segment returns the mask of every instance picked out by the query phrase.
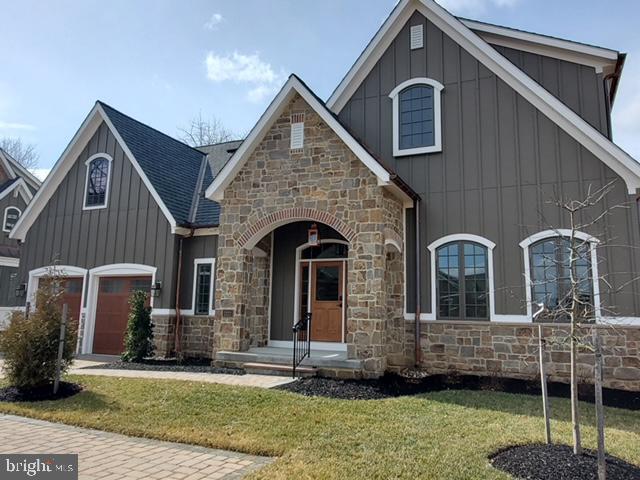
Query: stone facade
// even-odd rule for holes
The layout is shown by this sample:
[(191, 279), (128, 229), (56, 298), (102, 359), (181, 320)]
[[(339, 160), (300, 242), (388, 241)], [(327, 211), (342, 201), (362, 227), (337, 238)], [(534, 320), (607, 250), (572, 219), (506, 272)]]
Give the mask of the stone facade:
[[(512, 378), (534, 379), (539, 377), (538, 324), (499, 324), (484, 322), (421, 322), (422, 367), (430, 373), (489, 375)], [(605, 387), (629, 390), (640, 390), (640, 327), (602, 326), (594, 327), (602, 338), (604, 365), (604, 383)], [(543, 337), (546, 341), (545, 354), (546, 369), (551, 381), (568, 382), (570, 373), (569, 348), (566, 342), (568, 325), (543, 324)], [(578, 356), (578, 374), (582, 383), (593, 383), (594, 369), (594, 354), (582, 348)], [(588, 328), (581, 332), (581, 337), (590, 336), (592, 331)]]
[(157, 315), (153, 315), (152, 318), (155, 349), (155, 355), (159, 357), (170, 357), (173, 355), (175, 343), (175, 325), (176, 321), (175, 316)]
[(212, 316), (183, 316), (181, 319), (181, 343), (182, 353), (185, 357), (192, 358), (211, 358), (212, 354), (214, 319)]
[[(265, 341), (264, 326), (268, 324), (268, 311), (263, 306), (265, 284), (262, 273), (267, 271), (268, 264), (253, 248), (257, 241), (279, 226), (297, 220), (310, 220), (325, 224), (335, 229), (349, 241), (347, 288), (346, 337), (349, 358), (363, 359), (364, 376), (379, 376), (386, 370), (387, 289), (385, 284), (386, 264), (385, 230), (392, 232), (395, 239), (403, 239), (403, 205), (381, 187), (375, 176), (305, 102), (297, 93), (250, 156), (245, 165), (225, 190), (221, 205), (220, 230), (217, 269), (214, 349), (241, 351)], [(290, 127), (292, 114), (304, 114), (304, 148), (299, 151), (290, 151)]]

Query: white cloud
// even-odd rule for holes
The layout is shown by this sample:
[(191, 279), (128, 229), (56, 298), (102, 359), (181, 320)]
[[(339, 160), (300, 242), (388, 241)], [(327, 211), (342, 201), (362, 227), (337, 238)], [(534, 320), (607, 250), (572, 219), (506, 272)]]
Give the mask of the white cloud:
[(224, 17), (219, 13), (214, 13), (208, 21), (204, 24), (204, 28), (208, 29), (209, 30), (217, 30), (218, 26), (219, 25), (224, 21)]
[(240, 84), (249, 84), (253, 86), (247, 93), (247, 99), (252, 102), (260, 102), (279, 89), (286, 79), (286, 75), (282, 69), (278, 71), (269, 63), (261, 59), (258, 53), (248, 55), (235, 52), (229, 55), (218, 55), (210, 51), (206, 58), (205, 63), (207, 70), (207, 79), (216, 82), (230, 81)]
[(0, 130), (35, 130), (35, 126), (28, 124), (18, 123), (14, 122), (10, 122), (0, 121)]
[(501, 8), (510, 8), (516, 6), (521, 0), (436, 0), (439, 4), (451, 12), (458, 15), (472, 15), (484, 13), (490, 8), (494, 7)]
[(49, 168), (38, 168), (34, 169), (30, 169), (30, 172), (37, 178), (42, 181), (44, 181), (48, 174), (50, 173), (51, 169)]

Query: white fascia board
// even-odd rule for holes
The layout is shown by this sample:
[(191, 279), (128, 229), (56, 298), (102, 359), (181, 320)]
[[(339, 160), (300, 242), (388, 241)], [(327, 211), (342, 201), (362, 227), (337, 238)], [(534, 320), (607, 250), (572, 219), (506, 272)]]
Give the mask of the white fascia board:
[(10, 179), (12, 179), (16, 178), (16, 175), (12, 167), (12, 165), (9, 159), (9, 156), (3, 151), (5, 150), (0, 149), (0, 161), (2, 166), (7, 173)]
[(27, 186), (25, 181), (21, 176), (17, 181), (12, 184), (9, 188), (0, 193), (0, 199), (7, 197), (11, 193), (16, 190), (21, 196), (26, 205), (32, 200), (33, 196), (30, 190)]
[(329, 108), (336, 113), (342, 109), (355, 90), (368, 74), (414, 11), (419, 11), (436, 26), (501, 79), (552, 121), (625, 180), (629, 194), (635, 194), (640, 185), (640, 163), (604, 136), (587, 122), (503, 56), (433, 0), (402, 0), (395, 9), (328, 101)]
[(176, 223), (166, 206), (159, 196), (133, 155), (98, 102), (94, 106), (66, 148), (16, 224), (9, 236), (13, 239), (24, 241), (28, 231), (51, 198), (53, 194), (64, 179), (85, 147), (100, 125), (104, 121), (112, 133), (157, 203), (159, 207), (171, 225), (172, 231), (175, 227)]
[(361, 146), (335, 118), (319, 100), (295, 76), (291, 76), (254, 127), (248, 136), (207, 189), (206, 196), (211, 200), (219, 201), (224, 198), (225, 189), (244, 165), (250, 155), (268, 130), (284, 109), (294, 93), (298, 93), (305, 101), (338, 136), (347, 146), (376, 176), (381, 184), (388, 186), (391, 182), (390, 173)]
[(12, 166), (14, 170), (15, 175), (22, 177), (36, 189), (37, 189), (41, 186), (42, 182), (36, 177), (26, 168), (23, 166), (7, 153), (5, 151), (5, 155), (8, 161)]

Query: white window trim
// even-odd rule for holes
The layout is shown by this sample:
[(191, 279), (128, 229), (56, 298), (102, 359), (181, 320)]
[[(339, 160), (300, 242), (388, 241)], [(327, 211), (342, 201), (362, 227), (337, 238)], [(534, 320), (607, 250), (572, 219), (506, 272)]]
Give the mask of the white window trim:
[[(22, 214), (22, 210), (19, 208), (15, 206), (9, 206), (5, 208), (4, 212), (2, 228), (3, 232), (7, 232), (7, 233), (11, 232), (11, 229), (7, 229), (6, 226), (7, 218), (9, 210), (13, 209), (18, 211), (19, 212), (18, 217), (18, 221)], [(15, 223), (14, 226), (15, 228)]]
[[(88, 271), (88, 278), (86, 290), (87, 294), (86, 309), (86, 313), (81, 353), (86, 354), (92, 353), (96, 314), (99, 281), (102, 277), (127, 276), (151, 276), (151, 284), (155, 284), (157, 268), (152, 266), (137, 264), (121, 263), (123, 264), (113, 264), (96, 267)], [(150, 305), (152, 309), (151, 315), (153, 315), (154, 298), (151, 294), (150, 299)], [(83, 301), (84, 299), (84, 286), (83, 288)]]
[[(95, 210), (107, 208), (109, 199), (110, 185), (113, 163), (113, 158), (106, 153), (98, 153), (89, 157), (85, 162), (86, 169), (85, 176), (85, 184), (83, 200), (83, 210)], [(104, 204), (100, 205), (88, 206), (87, 201), (88, 185), (90, 166), (91, 162), (102, 157), (108, 161), (108, 167), (106, 188)]]
[[(348, 261), (348, 258), (328, 259), (301, 260), (301, 254), (303, 250), (311, 246), (308, 242), (296, 247), (295, 273), (294, 277), (295, 281), (294, 311), (292, 325), (294, 325), (300, 320), (299, 316), (300, 306), (300, 264), (303, 260), (305, 262), (326, 261), (341, 261), (345, 263)], [(343, 301), (342, 304), (342, 342), (316, 342), (319, 343), (332, 343), (336, 345), (341, 345), (345, 343), (346, 337), (346, 301)], [(339, 239), (321, 239), (319, 244), (332, 243), (342, 244), (349, 246), (349, 242)], [(346, 269), (346, 265), (343, 265), (343, 300), (346, 294)], [(280, 342), (269, 339), (269, 345), (274, 346), (274, 342)], [(269, 318), (269, 325), (271, 322), (271, 318)]]
[[(494, 270), (493, 257), (493, 251), (496, 245), (495, 243), (483, 237), (477, 235), (461, 233), (463, 234), (454, 234), (443, 237), (435, 241), (427, 247), (430, 252), (431, 272), (431, 313), (426, 315), (426, 319), (432, 321), (437, 320), (437, 284), (436, 282), (437, 272), (436, 252), (439, 247), (449, 243), (463, 241), (473, 242), (485, 246), (487, 250), (488, 276), (489, 312), (489, 321), (496, 320), (495, 307)], [(420, 319), (424, 319), (423, 314)]]
[(215, 271), (216, 258), (196, 258), (194, 261), (193, 280), (192, 291), (192, 310), (183, 312), (185, 315), (206, 316), (205, 314), (196, 314), (197, 275), (198, 265), (205, 264), (211, 264), (211, 277), (209, 297), (209, 301), (208, 316), (215, 316), (214, 299)]
[[(441, 101), (441, 93), (444, 88), (442, 84), (435, 80), (424, 77), (418, 77), (404, 81), (393, 89), (389, 95), (392, 100), (393, 118), (393, 156), (403, 156), (438, 152), (442, 151)], [(399, 95), (404, 89), (416, 85), (427, 85), (433, 87), (434, 95), (434, 145), (430, 146), (407, 149), (400, 149), (399, 123)]]
[[(529, 250), (532, 245), (542, 240), (561, 237), (567, 238), (571, 238), (571, 230), (567, 229), (555, 229), (538, 232), (524, 239), (519, 245), (523, 249), (524, 261), (524, 271), (526, 291), (525, 295), (526, 301), (527, 318), (531, 321), (533, 320), (532, 291), (533, 282), (531, 277), (530, 254)], [(585, 242), (589, 242), (590, 248), (592, 279), (596, 323), (601, 323), (602, 319), (601, 314), (600, 295), (598, 277), (598, 260), (596, 248), (600, 240), (584, 232), (574, 231), (574, 238)]]
[(9, 257), (0, 256), (0, 266), (4, 267), (8, 267), (17, 268), (19, 267), (20, 258)]

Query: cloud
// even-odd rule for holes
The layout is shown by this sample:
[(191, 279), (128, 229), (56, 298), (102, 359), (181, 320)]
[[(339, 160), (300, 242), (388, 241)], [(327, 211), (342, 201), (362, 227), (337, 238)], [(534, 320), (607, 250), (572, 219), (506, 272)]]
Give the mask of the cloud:
[(218, 26), (219, 25), (224, 21), (224, 17), (219, 13), (214, 13), (210, 18), (204, 25), (204, 28), (210, 30), (217, 30)]
[(49, 168), (37, 168), (33, 169), (28, 170), (37, 178), (42, 181), (44, 181), (44, 180), (50, 172), (52, 170)]
[(438, 3), (445, 8), (455, 14), (459, 15), (480, 14), (485, 12), (492, 7), (499, 8), (510, 8), (516, 6), (521, 0), (437, 0)]
[(0, 121), (0, 130), (27, 130), (31, 131), (36, 129), (34, 125), (12, 122), (10, 122)]
[(282, 69), (278, 71), (269, 63), (261, 59), (258, 53), (248, 55), (235, 52), (229, 55), (219, 55), (209, 51), (205, 61), (208, 79), (214, 82), (231, 81), (240, 84), (248, 84), (253, 86), (247, 93), (247, 100), (254, 102), (260, 102), (277, 91), (282, 85), (286, 79), (286, 75)]

